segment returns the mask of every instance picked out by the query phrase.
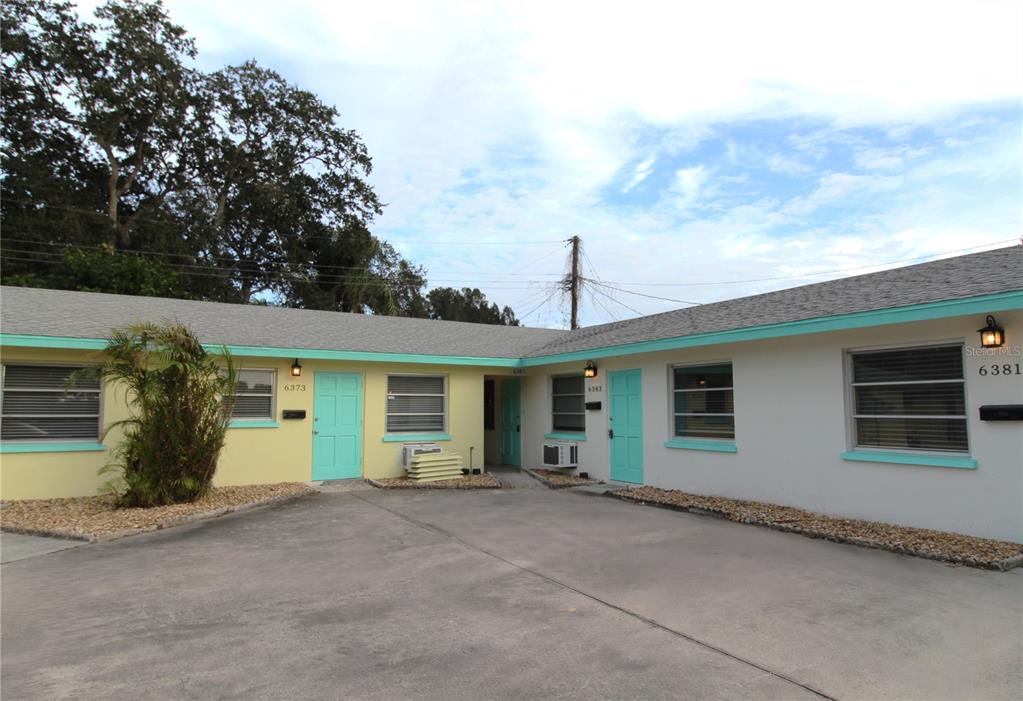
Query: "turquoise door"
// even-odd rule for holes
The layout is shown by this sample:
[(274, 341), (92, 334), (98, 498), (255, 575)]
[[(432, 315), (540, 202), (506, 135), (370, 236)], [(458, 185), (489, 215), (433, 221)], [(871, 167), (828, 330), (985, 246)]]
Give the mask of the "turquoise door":
[(639, 484), (643, 484), (643, 432), (641, 374), (640, 370), (615, 371), (608, 374), (610, 402), (609, 423), (609, 435), (611, 462), (610, 475), (612, 480)]
[(339, 373), (317, 372), (314, 379), (313, 457), (312, 480), (329, 480), (361, 477), (363, 408), (362, 395), (362, 375), (355, 373)]
[(521, 464), (520, 415), (520, 382), (518, 378), (507, 378), (502, 380), (500, 393), (501, 413), (501, 458), (502, 464), (518, 466)]

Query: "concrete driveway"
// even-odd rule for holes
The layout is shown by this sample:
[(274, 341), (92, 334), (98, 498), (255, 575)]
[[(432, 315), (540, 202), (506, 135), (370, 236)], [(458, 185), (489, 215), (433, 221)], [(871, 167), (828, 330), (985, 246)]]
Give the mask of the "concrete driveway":
[(432, 699), (541, 698), (976, 699), (1017, 697), (1023, 685), (1023, 575), (960, 568), (591, 496), (534, 489), (475, 492), (353, 492), (322, 494), (287, 504), (110, 543), (91, 545), (9, 563), (2, 568), (2, 682), (4, 698), (285, 698)]

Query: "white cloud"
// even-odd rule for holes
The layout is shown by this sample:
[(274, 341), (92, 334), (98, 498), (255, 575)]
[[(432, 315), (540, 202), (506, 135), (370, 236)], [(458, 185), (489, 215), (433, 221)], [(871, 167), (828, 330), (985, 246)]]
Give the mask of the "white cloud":
[(651, 155), (636, 166), (632, 176), (622, 189), (622, 193), (627, 193), (647, 178), (650, 174), (656, 161), (656, 155)]
[[(172, 15), (196, 36), (202, 60), (211, 67), (253, 56), (340, 107), (345, 125), (362, 133), (376, 165), (371, 181), (388, 206), (375, 228), (383, 237), (423, 242), (399, 247), (429, 267), (432, 280), (490, 281), (480, 286), (502, 304), (543, 297), (542, 283), (496, 283), (532, 260), (526, 279), (552, 278), (564, 267), (559, 245), (529, 246), (518, 242), (584, 236), (588, 256), (605, 277), (634, 282), (742, 280), (838, 269), (916, 256), (1019, 236), (1023, 223), (1004, 214), (1015, 206), (989, 194), (947, 185), (954, 176), (985, 184), (1018, 170), (1020, 147), (1018, 133), (977, 147), (972, 136), (952, 130), (938, 140), (949, 153), (937, 154), (859, 142), (843, 130), (854, 125), (878, 126), (893, 140), (909, 139), (921, 125), (937, 123), (965, 108), (985, 104), (1018, 104), (1023, 92), (1023, 2), (860, 2), (854, 6), (815, 2), (601, 3), (390, 2), (386, 3), (167, 0)], [(764, 198), (751, 182), (746, 200), (726, 201), (714, 187), (741, 183), (687, 154), (714, 135), (717, 125), (756, 119), (809, 120), (830, 125), (812, 134), (794, 128), (789, 152), (761, 154), (759, 163), (778, 172), (804, 177), (820, 173), (813, 190)], [(662, 201), (643, 208), (610, 209), (601, 202), (602, 190), (623, 180), (622, 192), (632, 192), (673, 155), (683, 164)], [(628, 288), (680, 299), (716, 300), (786, 283)], [(812, 215), (842, 202), (856, 203), (865, 212), (822, 223)], [(839, 172), (825, 161), (840, 147), (851, 151), (857, 172)], [(678, 304), (621, 295), (620, 299), (645, 312), (665, 310)], [(505, 241), (503, 246), (431, 246), (431, 240)], [(746, 163), (742, 144), (727, 142), (723, 158)]]
[(675, 181), (671, 190), (679, 196), (675, 204), (679, 209), (686, 210), (695, 205), (708, 178), (707, 169), (702, 165), (677, 170), (675, 176)]

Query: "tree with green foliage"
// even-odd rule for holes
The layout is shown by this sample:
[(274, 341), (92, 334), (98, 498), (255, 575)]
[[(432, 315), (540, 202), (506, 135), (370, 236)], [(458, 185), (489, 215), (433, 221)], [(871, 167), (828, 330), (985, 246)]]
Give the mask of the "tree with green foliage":
[(485, 295), (477, 288), (463, 288), (459, 290), (447, 287), (432, 289), (428, 294), (430, 309), (430, 318), (478, 323), (514, 326), (520, 325), (512, 309), (506, 305), (502, 310), (496, 304), (488, 302)]
[(120, 386), (126, 395), (130, 416), (107, 427), (106, 432), (118, 427), (123, 429), (123, 436), (114, 453), (115, 459), (100, 472), (117, 475), (107, 486), (118, 495), (118, 505), (129, 507), (148, 507), (195, 501), (209, 492), (225, 440), (235, 394), (235, 372), (230, 354), (225, 350), (221, 357), (208, 354), (193, 332), (179, 324), (156, 325), (147, 323), (116, 329), (108, 340), (99, 374)]
[[(193, 67), (197, 47), (184, 29), (173, 23), (159, 0), (108, 0), (95, 10), (95, 22), (83, 20), (72, 3), (64, 0), (7, 0), (0, 5), (0, 122), (0, 253), (4, 283), (251, 303), (270, 301), (288, 306), (404, 316), (468, 316), (490, 323), (512, 323), (515, 314), (470, 310), (471, 304), (431, 304), (425, 296), (426, 272), (371, 233), (370, 225), (383, 207), (368, 182), (373, 163), (358, 133), (341, 125), (339, 110), (253, 61), (207, 73)], [(118, 279), (132, 270), (142, 275), (136, 282)]]
[(179, 277), (176, 272), (160, 262), (135, 253), (120, 254), (110, 246), (96, 250), (69, 248), (61, 252), (59, 266), (53, 269), (54, 279), (45, 279), (31, 273), (5, 276), (5, 283), (16, 286), (76, 290), (117, 294), (162, 297), (174, 297), (180, 285)]

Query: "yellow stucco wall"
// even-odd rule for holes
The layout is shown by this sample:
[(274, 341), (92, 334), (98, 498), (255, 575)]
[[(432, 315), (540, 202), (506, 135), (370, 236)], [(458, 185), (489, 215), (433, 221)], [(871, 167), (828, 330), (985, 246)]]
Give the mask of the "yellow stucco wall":
[[(376, 478), (402, 475), (400, 462), (401, 442), (384, 442), (385, 428), (386, 380), (388, 373), (442, 374), (448, 378), (447, 429), (453, 440), (442, 442), (443, 449), (461, 454), (467, 467), (472, 446), (474, 467), (481, 467), (484, 459), (483, 401), (483, 375), (510, 375), (510, 369), (438, 365), (304, 360), (301, 378), (290, 377), (291, 359), (236, 357), (238, 368), (276, 369), (275, 428), (231, 428), (217, 471), (215, 485), (231, 485), (311, 480), (314, 382), (316, 372), (353, 372), (363, 374), (363, 477)], [(97, 452), (44, 452), (0, 454), (0, 498), (13, 499), (66, 497), (95, 494), (104, 480), (96, 473), (109, 459), (109, 451)], [(77, 363), (98, 362), (97, 352), (0, 347), (2, 362)], [(123, 392), (108, 383), (103, 392), (102, 418), (104, 426), (127, 415)], [(281, 420), (283, 409), (306, 409), (305, 420)], [(104, 441), (108, 447), (116, 444), (117, 434), (112, 432)]]

